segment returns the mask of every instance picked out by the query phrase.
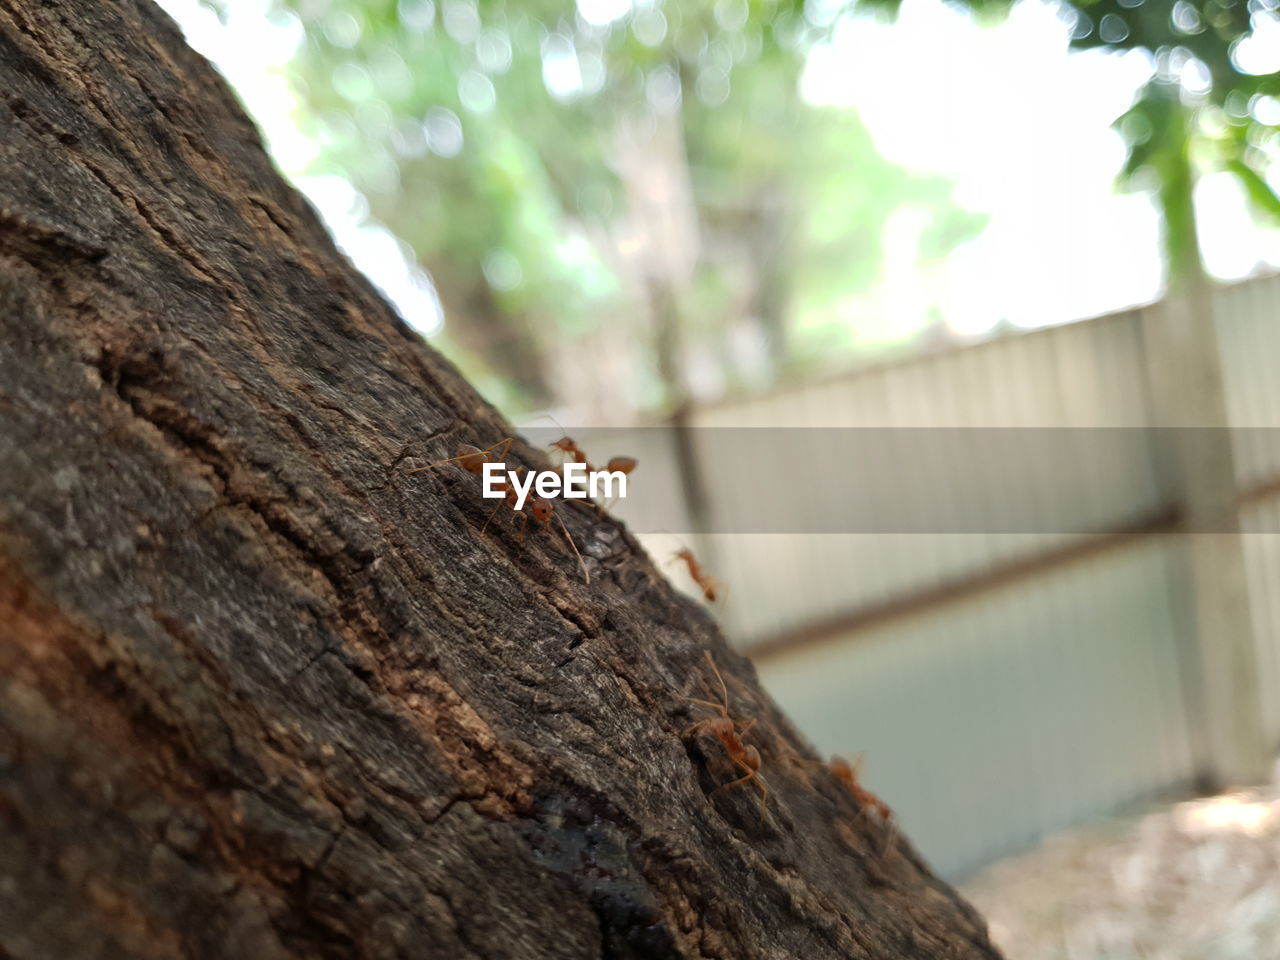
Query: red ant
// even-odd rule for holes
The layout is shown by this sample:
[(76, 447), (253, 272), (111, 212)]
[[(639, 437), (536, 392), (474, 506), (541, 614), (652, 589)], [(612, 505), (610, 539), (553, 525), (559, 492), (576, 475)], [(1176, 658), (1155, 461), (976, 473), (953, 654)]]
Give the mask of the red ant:
[[(585, 452), (572, 437), (566, 435), (548, 445), (550, 449), (557, 449), (565, 453), (568, 458), (574, 462), (583, 464), (589, 474), (595, 472), (595, 468), (588, 460)], [(607, 471), (613, 473), (618, 472), (628, 476), (638, 465), (638, 459), (627, 456), (615, 456), (610, 459), (605, 467)], [(604, 516), (604, 508), (595, 504), (595, 510), (599, 516)], [(559, 425), (548, 413), (546, 417)]]
[[(588, 473), (596, 471), (587, 459), (585, 453), (572, 438), (566, 435), (550, 444), (549, 448), (562, 450), (573, 461), (585, 465)], [(605, 469), (609, 472), (619, 472), (628, 476), (638, 465), (638, 459), (621, 455), (610, 458)]]
[(715, 579), (705, 571), (688, 548), (682, 548), (672, 558), (683, 560), (687, 565), (689, 574), (701, 590), (705, 599), (710, 603), (716, 603), (723, 595), (726, 585)]
[(894, 819), (894, 814), (885, 802), (876, 795), (862, 786), (859, 780), (859, 774), (864, 758), (859, 755), (851, 765), (844, 757), (833, 756), (828, 765), (833, 773), (844, 783), (861, 805), (875, 810), (879, 816), (887, 822)]
[(791, 749), (792, 760), (805, 764), (824, 766), (848, 789), (860, 807), (858, 817), (872, 811), (891, 829), (882, 856), (886, 856), (891, 849), (898, 833), (897, 819), (891, 808), (879, 797), (861, 784), (859, 774), (864, 759), (860, 754), (851, 765), (844, 757), (835, 755), (827, 762), (806, 758)]
[(889, 837), (883, 855), (887, 855), (893, 844), (897, 833), (897, 820), (891, 808), (878, 796), (860, 784), (859, 773), (863, 760), (863, 756), (858, 756), (852, 765), (842, 757), (833, 755), (828, 765), (833, 774), (841, 781), (852, 794), (864, 812), (872, 809), (890, 829)]
[[(549, 449), (558, 449), (564, 453), (573, 461), (585, 465), (588, 473), (594, 472), (595, 468), (590, 464), (584, 451), (573, 438), (566, 434), (559, 439), (549, 444)], [(611, 472), (620, 472), (628, 476), (638, 465), (638, 459), (627, 456), (614, 456), (608, 462), (605, 469)], [(557, 420), (548, 413), (542, 415), (563, 429)]]
[(746, 771), (744, 775), (713, 790), (711, 795), (753, 780), (761, 790), (760, 813), (762, 821), (765, 817), (769, 791), (765, 782), (758, 774), (761, 763), (761, 757), (756, 747), (743, 743), (742, 738), (757, 722), (753, 717), (739, 731), (729, 712), (727, 687), (709, 652), (705, 650), (705, 658), (720, 686), (722, 697), (721, 703), (685, 696), (679, 698), (717, 710), (720, 715), (696, 722), (682, 732), (682, 737), (704, 728), (721, 742), (729, 756), (738, 767)]
[(567, 455), (574, 461), (586, 465), (588, 473), (594, 470), (587, 460), (585, 452), (580, 448), (572, 438), (566, 435), (550, 444), (549, 447), (555, 449), (559, 449)]
[[(514, 439), (509, 437), (483, 449), (468, 444), (459, 444), (456, 450), (456, 456), (408, 471), (414, 473), (432, 469), (445, 464), (457, 462), (468, 472), (478, 476), (483, 474), (486, 462), (503, 463)], [(497, 484), (505, 490), (505, 499), (496, 506), (481, 529), (482, 534), (498, 511), (504, 504), (521, 514), (522, 522), (518, 542), (523, 542), (528, 523), (528, 515), (516, 509), (517, 491), (505, 478), (501, 478)], [(549, 527), (554, 514), (552, 501), (531, 494), (527, 500), (529, 511), (537, 522)], [(567, 540), (579, 562), (586, 584), (590, 585), (590, 576), (584, 560), (562, 519), (556, 517)], [(501, 455), (495, 456), (491, 452), (502, 447)]]

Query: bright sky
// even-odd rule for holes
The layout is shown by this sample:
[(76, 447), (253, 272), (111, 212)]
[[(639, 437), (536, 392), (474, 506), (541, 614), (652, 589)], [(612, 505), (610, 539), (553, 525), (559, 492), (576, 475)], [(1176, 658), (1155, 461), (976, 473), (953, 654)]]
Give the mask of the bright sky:
[[(848, 318), (868, 340), (897, 338), (926, 323), (929, 303), (940, 302), (945, 321), (959, 333), (981, 334), (1003, 320), (1030, 327), (1064, 322), (1155, 299), (1162, 283), (1157, 217), (1148, 196), (1117, 194), (1113, 181), (1123, 159), (1123, 145), (1109, 125), (1128, 105), (1150, 66), (1141, 54), (1068, 53), (1066, 26), (1049, 7), (1031, 0), (1018, 4), (1005, 24), (982, 28), (938, 0), (906, 0), (896, 24), (862, 19), (841, 21), (830, 43), (813, 51), (801, 91), (810, 102), (855, 108), (886, 158), (911, 170), (944, 177), (955, 183), (958, 202), (991, 218), (987, 230), (926, 275), (914, 266), (923, 223), (920, 210), (901, 210), (884, 230), (885, 281), (874, 306), (849, 304)], [(412, 263), (408, 250), (383, 228), (366, 224), (365, 200), (341, 177), (303, 175), (317, 148), (295, 125), (296, 105), (284, 69), (303, 36), (294, 18), (268, 20), (269, 0), (232, 0), (225, 24), (197, 0), (158, 0), (182, 26), (191, 44), (211, 59), (230, 80), (265, 133), (278, 165), (316, 205), (345, 252), (391, 298), (409, 323), (428, 335), (442, 328), (441, 310), (426, 276)], [(1202, 182), (1196, 195), (1205, 258), (1212, 273), (1228, 280), (1280, 262), (1280, 232), (1256, 227), (1233, 180), (1213, 175)], [(1280, 64), (1280, 27), (1240, 52), (1258, 66)], [(628, 0), (609, 0), (624, 13)]]
[[(1158, 217), (1148, 196), (1118, 193), (1113, 183), (1125, 156), (1122, 140), (1109, 126), (1128, 106), (1151, 69), (1145, 54), (1068, 53), (1068, 28), (1051, 7), (1035, 2), (1019, 3), (1004, 24), (984, 29), (938, 0), (906, 0), (896, 24), (860, 19), (841, 22), (831, 42), (812, 54), (802, 90), (810, 102), (854, 107), (885, 157), (911, 170), (940, 175), (954, 182), (959, 203), (991, 216), (984, 234), (958, 251), (933, 275), (889, 270), (885, 323), (905, 327), (920, 322), (922, 301), (939, 300), (945, 320), (958, 332), (981, 333), (1003, 318), (1021, 326), (1041, 326), (1080, 318), (1157, 298), (1162, 282)], [(1210, 175), (1196, 193), (1202, 248), (1210, 272), (1232, 280), (1280, 261), (1280, 233), (1256, 227), (1233, 178)], [(891, 221), (884, 238), (887, 264), (913, 262), (919, 233)], [(1270, 56), (1280, 48), (1271, 36)]]

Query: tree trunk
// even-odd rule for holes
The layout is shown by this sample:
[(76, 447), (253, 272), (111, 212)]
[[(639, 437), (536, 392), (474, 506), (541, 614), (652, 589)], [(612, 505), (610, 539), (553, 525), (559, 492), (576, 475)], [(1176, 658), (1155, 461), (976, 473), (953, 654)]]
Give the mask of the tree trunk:
[[(564, 516), (591, 569), (588, 586), (564, 541), (541, 529), (519, 543), (509, 522), (480, 531), (488, 511), (475, 478), (453, 467), (409, 475), (408, 468), (446, 456), (456, 442), (493, 443), (510, 428), (406, 327), (336, 252), (312, 211), (274, 173), (254, 129), (210, 66), (185, 47), (175, 26), (144, 0), (0, 0), (0, 900), (2, 958), (340, 957), (545, 958), (625, 957), (994, 958), (979, 917), (897, 840), (827, 770), (793, 758), (806, 749), (704, 612), (675, 594), (620, 525), (577, 510)], [(714, 713), (679, 696), (704, 696), (703, 651), (722, 667), (739, 722), (751, 716), (771, 799), (762, 821), (754, 788), (712, 791), (738, 774), (717, 740), (691, 724)]]

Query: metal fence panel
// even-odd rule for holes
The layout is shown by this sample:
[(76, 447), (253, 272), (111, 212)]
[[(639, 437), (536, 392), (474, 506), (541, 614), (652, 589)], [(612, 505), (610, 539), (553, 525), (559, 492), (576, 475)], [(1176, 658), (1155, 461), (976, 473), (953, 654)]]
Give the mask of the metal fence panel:
[(823, 753), (866, 754), (865, 781), (894, 807), (908, 833), (937, 868), (954, 877), (1053, 830), (1115, 809), (1122, 804), (1191, 780), (1193, 771), (1178, 654), (1168, 539), (1158, 538), (1125, 547), (1073, 568), (913, 618), (762, 662), (759, 667), (764, 684)]
[[(1135, 799), (1190, 783), (1196, 770), (1186, 691), (1188, 599), (1178, 537), (1140, 534), (1036, 573), (988, 583), (994, 572), (1090, 541), (1087, 533), (937, 533), (713, 534), (687, 544), (684, 538), (644, 537), (661, 562), (680, 545), (693, 545), (711, 571), (731, 586), (721, 614), (732, 641), (747, 651), (764, 639), (799, 636), (815, 625), (827, 625), (822, 641), (780, 648), (758, 662), (763, 681), (805, 732), (825, 752), (867, 753), (866, 782), (896, 808), (908, 833), (937, 867), (952, 877), (1058, 829), (1103, 814)], [(1140, 428), (1151, 425), (1140, 309), (950, 351), (695, 411), (693, 442), (710, 497), (710, 529), (760, 506), (725, 473), (701, 432), (737, 427), (844, 427), (897, 429), (1021, 427)], [(960, 501), (992, 510), (1049, 505), (1072, 518), (1078, 529), (1126, 530), (1164, 506), (1157, 455), (1139, 445), (1105, 458), (1077, 456), (1066, 433), (1062, 458), (981, 458), (955, 433), (935, 450)], [(1254, 491), (1240, 510), (1267, 725), (1280, 744), (1280, 532), (1280, 446), (1266, 430), (1236, 434), (1236, 469), (1242, 491)], [(1280, 322), (1280, 276), (1218, 289), (1214, 301), (1228, 407), (1234, 427), (1280, 428)], [(910, 448), (859, 466), (850, 495), (870, 502), (935, 478), (912, 475)], [(672, 498), (682, 495), (670, 450), (654, 449), (645, 481)], [(796, 463), (763, 450), (758, 467), (785, 475)], [(972, 584), (971, 592), (938, 593), (947, 584)], [(643, 528), (643, 508), (623, 506)]]
[[(745, 645), (857, 609), (882, 604), (1071, 544), (1079, 535), (1042, 529), (1065, 518), (1075, 530), (1105, 530), (1158, 512), (1162, 499), (1151, 452), (1135, 445), (1107, 458), (1076, 456), (1072, 443), (1093, 449), (1097, 440), (1063, 431), (1058, 456), (1022, 455), (1012, 447), (1004, 459), (993, 462), (966, 442), (963, 429), (1143, 427), (1151, 421), (1145, 391), (1139, 314), (1128, 312), (1031, 334), (1011, 337), (698, 411), (693, 420), (699, 468), (711, 492), (709, 530), (729, 530), (742, 512), (761, 509), (732, 474), (737, 465), (714, 455), (714, 430), (747, 426), (782, 428), (881, 428), (892, 431), (899, 455), (851, 466), (852, 481), (846, 493), (824, 488), (825, 478), (806, 471), (804, 486), (825, 502), (846, 496), (851, 514), (909, 487), (913, 494), (955, 498), (956, 507), (990, 515), (1012, 510), (1046, 521), (1021, 532), (983, 534), (923, 533), (905, 537), (870, 533), (855, 536), (786, 538), (774, 535), (714, 537), (708, 549), (708, 560), (730, 583), (751, 584), (726, 609), (728, 631)], [(805, 466), (763, 451), (756, 469), (772, 473), (779, 483)], [(945, 470), (919, 469), (921, 444)]]

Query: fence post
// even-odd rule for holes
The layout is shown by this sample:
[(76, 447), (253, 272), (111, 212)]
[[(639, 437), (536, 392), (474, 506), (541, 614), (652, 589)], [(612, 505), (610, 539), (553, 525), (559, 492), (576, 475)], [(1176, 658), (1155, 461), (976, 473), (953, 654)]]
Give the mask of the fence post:
[(1144, 312), (1143, 334), (1154, 425), (1157, 429), (1157, 447), (1172, 496), (1181, 513), (1184, 568), (1193, 616), (1192, 655), (1184, 660), (1201, 777), (1207, 789), (1267, 781), (1271, 759), (1263, 718), (1257, 654), (1249, 603), (1245, 560), (1239, 525), (1238, 495), (1219, 347), (1214, 323), (1211, 293), (1206, 284), (1194, 284), (1180, 297), (1171, 296)]

